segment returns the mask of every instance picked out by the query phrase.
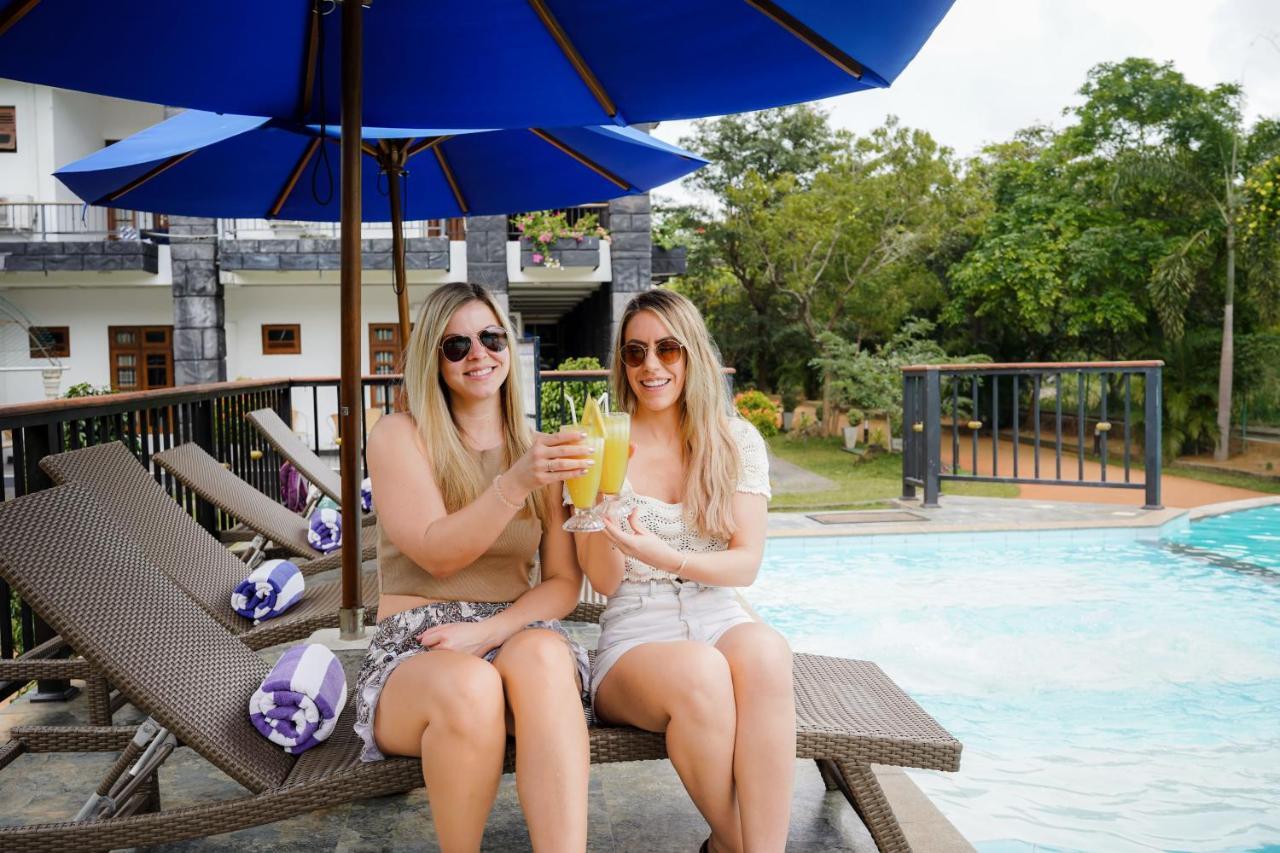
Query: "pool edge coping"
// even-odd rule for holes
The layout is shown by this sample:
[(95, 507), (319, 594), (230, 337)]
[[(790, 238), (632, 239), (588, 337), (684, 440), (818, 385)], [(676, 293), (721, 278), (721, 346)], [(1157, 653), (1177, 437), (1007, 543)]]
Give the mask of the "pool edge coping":
[(1239, 511), (1277, 505), (1280, 505), (1280, 494), (1262, 497), (1242, 499), (1211, 504), (1193, 508), (1189, 510), (1189, 519), (1193, 521)]

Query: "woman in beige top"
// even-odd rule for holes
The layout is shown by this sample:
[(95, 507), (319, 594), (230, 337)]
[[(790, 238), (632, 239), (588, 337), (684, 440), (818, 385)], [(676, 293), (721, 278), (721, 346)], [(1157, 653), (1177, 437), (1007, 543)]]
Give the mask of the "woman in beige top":
[(713, 833), (702, 850), (783, 851), (787, 838), (796, 745), (790, 648), (774, 629), (749, 617), (731, 588), (751, 585), (763, 558), (769, 489), (767, 451), (758, 431), (732, 411), (715, 348), (699, 312), (687, 298), (659, 288), (634, 296), (622, 315), (613, 357), (612, 384), (619, 408), (630, 412), (634, 453), (622, 499), (631, 513), (621, 524), (608, 520), (605, 534), (575, 534), (578, 556), (596, 590), (608, 595), (591, 682), (597, 717), (665, 734), (669, 757)]
[[(437, 836), (443, 851), (477, 851), (500, 779), (508, 730), (517, 737), (517, 788), (535, 850), (581, 851), (586, 848), (588, 740), (582, 704), (588, 674), (586, 654), (554, 620), (571, 612), (578, 598), (581, 578), (558, 495), (564, 480), (581, 473), (588, 452), (578, 433), (534, 434), (522, 411), (517, 362), (509, 345), (515, 337), (504, 311), (479, 285), (451, 284), (438, 289), (425, 301), (407, 349), (404, 381), (409, 411), (383, 417), (369, 435), (366, 455), (378, 502), (380, 595), (377, 630), (356, 685), (356, 731), (365, 743), (364, 760), (390, 755), (419, 756)], [(541, 553), (541, 582), (529, 585), (535, 553)]]

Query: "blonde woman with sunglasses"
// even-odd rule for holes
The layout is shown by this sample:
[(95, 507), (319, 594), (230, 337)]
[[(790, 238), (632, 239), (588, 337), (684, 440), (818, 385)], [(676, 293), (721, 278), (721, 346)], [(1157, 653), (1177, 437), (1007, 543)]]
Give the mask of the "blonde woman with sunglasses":
[(795, 730), (790, 648), (778, 632), (748, 616), (732, 589), (750, 585), (758, 573), (764, 549), (769, 489), (766, 446), (756, 430), (732, 411), (719, 360), (701, 315), (689, 300), (669, 290), (657, 289), (637, 295), (625, 310), (618, 329), (611, 381), (618, 408), (630, 413), (634, 451), (622, 500), (630, 513), (621, 523), (607, 518), (605, 534), (574, 534), (579, 560), (597, 590), (609, 596), (591, 682), (595, 711), (599, 718), (665, 734), (669, 757), (712, 832), (702, 850), (783, 851), (787, 839), (795, 755)]
[[(426, 300), (408, 344), (403, 382), (409, 411), (382, 417), (368, 438), (367, 461), (378, 499), (379, 622), (356, 686), (356, 731), (363, 741), (365, 761), (395, 755), (419, 757), (440, 848), (445, 851), (478, 851), (501, 776), (508, 732), (517, 737), (517, 788), (535, 851), (582, 851), (586, 847), (589, 752), (583, 705), (589, 674), (586, 654), (554, 620), (570, 613), (578, 599), (581, 577), (569, 534), (560, 529), (567, 516), (557, 497), (564, 481), (581, 473), (588, 450), (579, 433), (534, 434), (522, 411), (518, 365), (509, 345), (515, 336), (505, 312), (481, 286), (453, 284), (436, 289)], [(535, 555), (540, 555), (541, 582), (530, 586)]]

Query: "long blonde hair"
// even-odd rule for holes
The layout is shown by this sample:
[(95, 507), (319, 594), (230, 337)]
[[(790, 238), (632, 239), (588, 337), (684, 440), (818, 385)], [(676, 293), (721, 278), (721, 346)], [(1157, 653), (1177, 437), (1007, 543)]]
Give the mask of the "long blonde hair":
[(634, 414), (638, 401), (629, 383), (620, 353), (629, 320), (642, 311), (651, 311), (663, 321), (672, 334), (685, 348), (685, 382), (680, 402), (680, 421), (685, 453), (685, 484), (682, 499), (687, 517), (702, 534), (728, 538), (737, 530), (731, 507), (739, 472), (739, 453), (728, 423), (732, 410), (719, 355), (700, 313), (691, 301), (674, 291), (658, 288), (637, 294), (626, 306), (617, 328), (612, 355), (611, 382), (619, 408)]
[[(450, 392), (441, 372), (440, 347), (447, 324), (458, 309), (472, 301), (481, 302), (491, 310), (506, 333), (509, 341), (509, 372), (499, 391), (505, 441), (504, 466), (509, 466), (532, 445), (532, 431), (525, 416), (521, 394), (521, 374), (516, 349), (516, 336), (507, 314), (484, 287), (476, 284), (450, 283), (429, 294), (420, 311), (406, 350), (404, 386), (409, 411), (415, 422), (428, 456), (447, 511), (454, 512), (478, 498), (487, 486), (473, 456), (467, 449), (452, 413)], [(542, 517), (543, 509), (539, 492), (535, 491), (525, 505)]]

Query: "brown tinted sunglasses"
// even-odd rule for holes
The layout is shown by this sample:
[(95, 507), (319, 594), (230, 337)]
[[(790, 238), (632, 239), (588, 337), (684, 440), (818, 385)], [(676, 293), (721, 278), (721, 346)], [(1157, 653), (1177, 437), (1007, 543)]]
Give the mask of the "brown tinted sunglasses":
[[(466, 358), (471, 349), (473, 336), (456, 334), (444, 338), (439, 346), (445, 358), (451, 362), (458, 362)], [(483, 346), (491, 352), (496, 353), (506, 350), (508, 346), (508, 339), (505, 330), (494, 327), (488, 327), (478, 332), (475, 336)]]
[[(671, 365), (679, 361), (683, 354), (685, 348), (676, 338), (665, 338), (654, 343), (655, 354), (662, 364)], [(636, 342), (630, 342), (621, 347), (620, 354), (623, 361), (628, 367), (635, 368), (639, 367), (645, 362), (650, 346)]]

